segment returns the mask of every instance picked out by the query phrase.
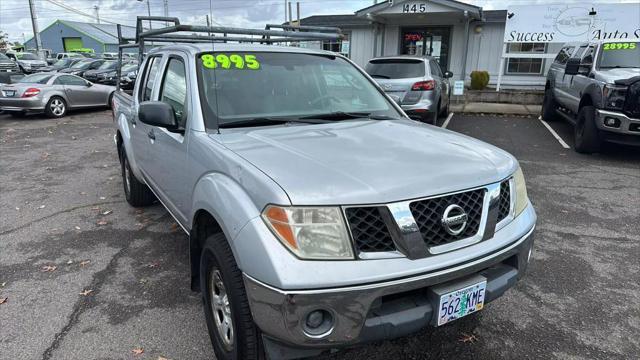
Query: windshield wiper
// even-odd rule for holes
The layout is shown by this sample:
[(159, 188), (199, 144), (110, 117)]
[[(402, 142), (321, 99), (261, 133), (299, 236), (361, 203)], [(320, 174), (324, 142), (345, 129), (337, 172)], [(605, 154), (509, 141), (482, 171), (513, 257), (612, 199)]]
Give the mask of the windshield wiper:
[(376, 120), (391, 120), (398, 119), (393, 117), (385, 115), (373, 115), (367, 112), (346, 112), (339, 111), (333, 112), (320, 114), (316, 114), (307, 116), (300, 117), (299, 119), (316, 119), (336, 121), (344, 120), (357, 119), (363, 119), (361, 118)]
[(377, 74), (370, 74), (370, 76), (376, 78), (391, 79), (391, 77), (385, 75)]
[(326, 123), (326, 121), (320, 121), (311, 119), (297, 118), (268, 117), (257, 117), (255, 118), (245, 119), (232, 121), (219, 124), (219, 128), (251, 127), (252, 126), (267, 126), (277, 124), (296, 122), (313, 124)]

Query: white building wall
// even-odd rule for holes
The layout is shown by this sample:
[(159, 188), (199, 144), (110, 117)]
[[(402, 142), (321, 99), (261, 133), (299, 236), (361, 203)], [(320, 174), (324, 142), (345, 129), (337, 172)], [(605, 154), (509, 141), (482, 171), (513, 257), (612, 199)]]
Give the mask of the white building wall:
[(367, 27), (363, 28), (344, 29), (345, 32), (350, 32), (350, 59), (362, 67), (373, 57), (374, 37), (373, 27)]

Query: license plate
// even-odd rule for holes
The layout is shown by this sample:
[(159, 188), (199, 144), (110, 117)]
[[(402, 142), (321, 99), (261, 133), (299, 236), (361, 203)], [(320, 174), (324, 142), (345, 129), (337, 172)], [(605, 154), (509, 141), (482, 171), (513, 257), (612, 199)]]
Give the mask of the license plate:
[(439, 301), (438, 327), (442, 325), (483, 309), (487, 280), (441, 295)]
[(11, 90), (11, 91), (9, 90), (5, 90), (4, 92), (6, 97), (14, 97), (15, 95), (15, 91)]

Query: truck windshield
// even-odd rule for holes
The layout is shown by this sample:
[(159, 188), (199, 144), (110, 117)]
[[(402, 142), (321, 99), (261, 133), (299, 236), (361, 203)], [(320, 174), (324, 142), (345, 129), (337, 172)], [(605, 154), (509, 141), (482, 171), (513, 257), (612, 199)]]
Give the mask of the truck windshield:
[(267, 124), (270, 118), (289, 118), (294, 119), (330, 113), (360, 113), (374, 116), (398, 118), (402, 116), (367, 78), (355, 67), (340, 57), (297, 53), (259, 52), (217, 52), (197, 54), (199, 84), (207, 128), (216, 128), (218, 124), (228, 124), (248, 120), (264, 119)]
[(602, 45), (599, 65), (599, 68), (640, 68), (640, 42), (617, 42), (615, 43), (605, 43)]
[(422, 77), (425, 75), (425, 66), (423, 61), (418, 59), (380, 59), (376, 60), (371, 60), (366, 66), (367, 73), (374, 78), (393, 79), (411, 78)]
[(38, 60), (38, 58), (36, 55), (29, 53), (20, 53), (16, 54), (18, 59), (25, 60)]

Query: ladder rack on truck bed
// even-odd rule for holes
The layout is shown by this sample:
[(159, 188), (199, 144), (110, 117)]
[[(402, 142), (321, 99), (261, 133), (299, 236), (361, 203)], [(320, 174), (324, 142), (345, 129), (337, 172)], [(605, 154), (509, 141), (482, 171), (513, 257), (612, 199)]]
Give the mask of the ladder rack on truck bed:
[[(136, 33), (134, 38), (123, 36), (121, 26), (117, 24), (117, 30), (119, 45), (118, 54), (117, 81), (117, 87), (120, 91), (120, 84), (122, 57), (123, 50), (129, 48), (138, 48), (138, 61), (141, 66), (146, 43), (200, 43), (235, 42), (269, 44), (292, 42), (333, 40), (343, 39), (340, 28), (333, 27), (306, 26), (267, 24), (264, 30), (256, 29), (215, 26), (208, 26), (180, 24), (179, 18), (173, 17), (149, 16), (138, 16), (136, 23)], [(144, 29), (142, 25), (144, 21), (164, 22), (173, 25), (155, 29)]]

